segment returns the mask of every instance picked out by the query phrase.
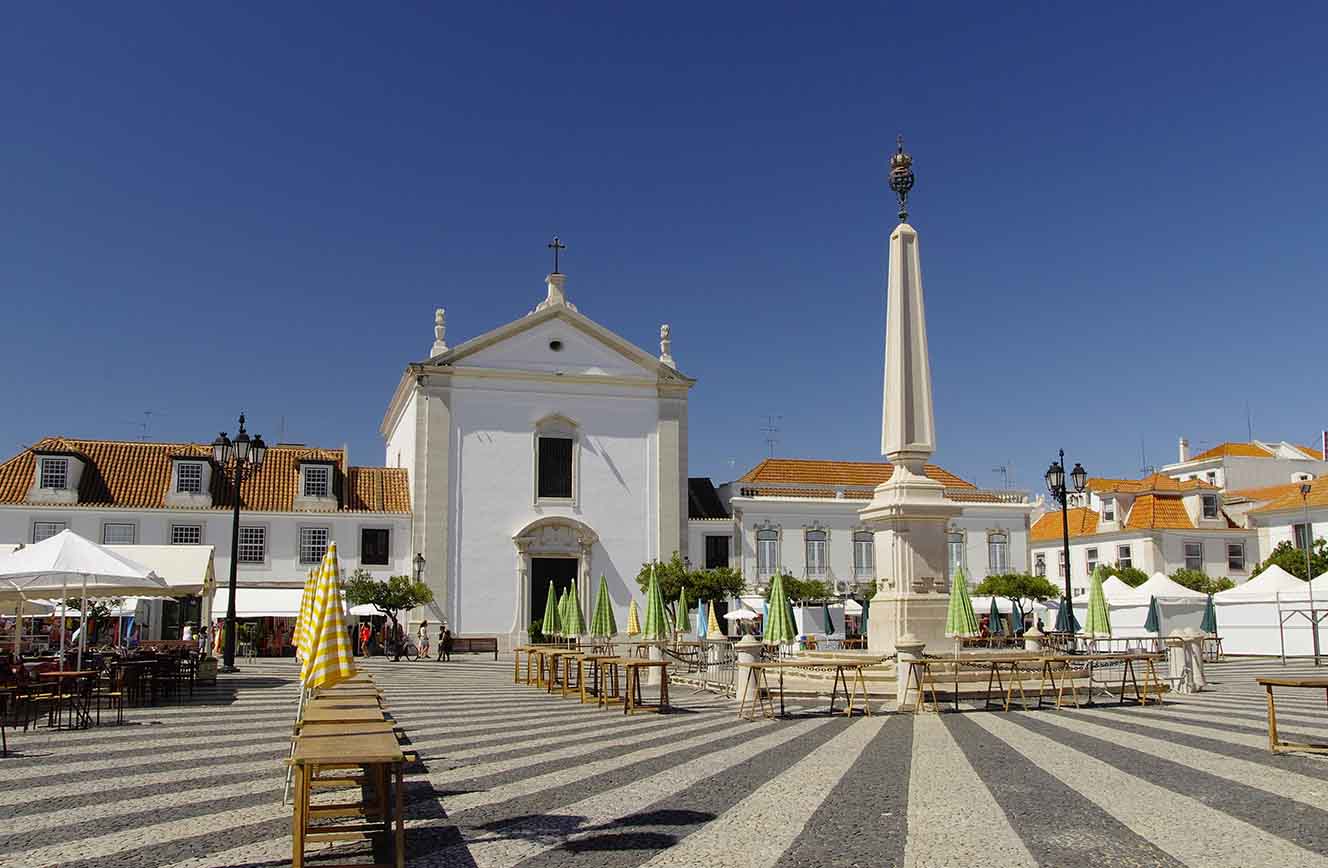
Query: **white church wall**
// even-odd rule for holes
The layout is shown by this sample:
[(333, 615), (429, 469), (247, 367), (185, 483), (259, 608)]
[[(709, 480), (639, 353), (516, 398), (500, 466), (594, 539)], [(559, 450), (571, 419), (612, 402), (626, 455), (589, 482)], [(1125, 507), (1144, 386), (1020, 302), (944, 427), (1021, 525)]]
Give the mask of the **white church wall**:
[(417, 428), (416, 411), (417, 393), (412, 389), (387, 437), (384, 466), (396, 468), (406, 468), (409, 480), (413, 483), (415, 471), (416, 433)]

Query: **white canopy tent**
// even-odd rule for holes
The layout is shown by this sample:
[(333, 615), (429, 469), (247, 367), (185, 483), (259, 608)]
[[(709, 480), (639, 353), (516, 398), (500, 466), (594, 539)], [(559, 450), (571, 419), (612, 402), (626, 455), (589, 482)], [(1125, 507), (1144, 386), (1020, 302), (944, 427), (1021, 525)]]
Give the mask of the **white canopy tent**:
[(1214, 595), (1219, 632), (1223, 639), (1223, 652), (1234, 654), (1287, 655), (1297, 656), (1312, 654), (1313, 640), (1308, 613), (1310, 606), (1310, 585), (1273, 564), (1242, 585)]
[[(298, 617), (303, 593), (303, 588), (276, 588), (238, 587), (236, 597), (236, 617), (240, 619), (270, 617), (293, 618)], [(229, 588), (220, 588), (215, 593), (213, 608), (217, 618), (222, 618), (227, 611), (229, 603)]]

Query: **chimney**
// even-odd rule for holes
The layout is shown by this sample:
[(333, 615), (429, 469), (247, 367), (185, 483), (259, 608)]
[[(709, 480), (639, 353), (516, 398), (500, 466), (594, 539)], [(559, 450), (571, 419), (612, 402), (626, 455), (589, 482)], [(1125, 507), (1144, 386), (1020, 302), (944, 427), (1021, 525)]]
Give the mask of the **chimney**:
[(1190, 459), (1189, 448), (1189, 443), (1186, 437), (1181, 437), (1179, 440), (1179, 463), (1185, 463)]

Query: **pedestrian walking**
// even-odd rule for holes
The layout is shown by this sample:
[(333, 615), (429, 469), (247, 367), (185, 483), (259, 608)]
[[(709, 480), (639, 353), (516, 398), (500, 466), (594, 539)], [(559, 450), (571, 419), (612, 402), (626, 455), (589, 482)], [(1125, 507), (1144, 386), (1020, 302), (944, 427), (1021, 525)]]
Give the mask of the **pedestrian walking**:
[(417, 630), (417, 639), (416, 641), (418, 656), (426, 659), (429, 654), (430, 646), (427, 629), (428, 625), (427, 618), (421, 622)]
[(449, 628), (444, 623), (440, 644), (440, 652), (444, 661), (449, 661), (453, 643), (453, 637)]
[(372, 631), (370, 626), (367, 622), (362, 624), (359, 629), (359, 652), (361, 656), (369, 656), (369, 644)]

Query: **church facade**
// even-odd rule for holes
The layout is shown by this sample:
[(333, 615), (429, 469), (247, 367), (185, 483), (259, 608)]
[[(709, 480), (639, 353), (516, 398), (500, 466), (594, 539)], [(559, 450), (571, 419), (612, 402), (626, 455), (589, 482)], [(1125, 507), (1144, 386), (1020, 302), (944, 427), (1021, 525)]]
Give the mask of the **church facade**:
[(693, 380), (677, 370), (669, 350), (668, 325), (662, 327), (659, 357), (639, 348), (579, 312), (567, 299), (564, 275), (555, 271), (546, 278), (547, 298), (526, 315), (454, 347), (447, 346), (443, 310), (436, 312), (435, 341), (428, 359), (407, 365), (381, 424), (388, 466), (407, 470), (413, 510), (413, 549), (425, 557), (422, 579), (434, 590), (435, 602), (414, 619), (445, 620), (457, 635), (496, 635), (509, 647), (527, 640), (532, 622), (541, 618), (550, 583), (560, 592), (574, 582), (588, 620), (600, 576), (605, 577), (620, 625), (633, 598), (645, 603), (634, 579), (644, 562), (687, 551), (687, 406)]

